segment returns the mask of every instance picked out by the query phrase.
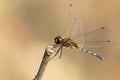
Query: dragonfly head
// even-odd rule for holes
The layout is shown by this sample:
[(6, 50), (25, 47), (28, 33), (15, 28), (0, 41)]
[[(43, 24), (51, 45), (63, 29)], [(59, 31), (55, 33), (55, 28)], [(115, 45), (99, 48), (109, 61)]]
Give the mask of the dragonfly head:
[(54, 42), (57, 44), (61, 44), (62, 40), (62, 37), (60, 36), (58, 36), (54, 38)]

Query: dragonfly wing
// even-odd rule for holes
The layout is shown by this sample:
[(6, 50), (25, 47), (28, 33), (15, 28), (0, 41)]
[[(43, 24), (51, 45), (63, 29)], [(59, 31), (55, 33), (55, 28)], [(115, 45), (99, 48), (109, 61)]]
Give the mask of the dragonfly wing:
[(109, 29), (105, 27), (102, 27), (98, 28), (89, 32), (84, 34), (84, 40), (85, 42), (83, 48), (79, 48), (80, 50), (86, 53), (91, 54), (96, 57), (102, 60), (103, 60), (105, 59), (98, 54), (101, 54), (106, 53), (105, 47), (109, 45), (111, 43), (110, 40), (106, 39), (108, 38), (107, 34), (109, 33)]
[(71, 24), (68, 30), (68, 37), (72, 38), (76, 43), (79, 43), (77, 44), (81, 47), (83, 47), (84, 43), (84, 36), (80, 36), (83, 35), (84, 30), (83, 32), (83, 29), (82, 24), (79, 18), (75, 16), (75, 10), (73, 15), (73, 9), (74, 11), (72, 4), (70, 4), (70, 14), (71, 20), (70, 24)]
[(79, 19), (78, 18), (74, 18), (73, 24), (70, 30), (70, 32), (69, 36), (77, 43), (78, 43), (79, 46), (82, 47), (84, 46), (84, 38), (83, 33), (84, 33), (82, 25)]
[(102, 48), (107, 46), (112, 42), (106, 38), (108, 38), (108, 35), (109, 29), (105, 27), (101, 27), (97, 29), (96, 29), (85, 34), (84, 33), (85, 39), (85, 45), (84, 46), (88, 48)]

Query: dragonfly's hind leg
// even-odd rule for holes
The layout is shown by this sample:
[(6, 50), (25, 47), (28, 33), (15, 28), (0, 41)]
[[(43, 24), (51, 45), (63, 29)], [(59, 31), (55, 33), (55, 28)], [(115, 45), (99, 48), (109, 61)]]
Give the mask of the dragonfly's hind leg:
[(62, 46), (60, 50), (60, 54), (58, 58), (59, 59), (60, 59), (62, 55)]
[(58, 55), (59, 51), (60, 53), (59, 59), (60, 57), (61, 59), (62, 53), (62, 44), (57, 51), (49, 60), (49, 61), (54, 58), (54, 57)]

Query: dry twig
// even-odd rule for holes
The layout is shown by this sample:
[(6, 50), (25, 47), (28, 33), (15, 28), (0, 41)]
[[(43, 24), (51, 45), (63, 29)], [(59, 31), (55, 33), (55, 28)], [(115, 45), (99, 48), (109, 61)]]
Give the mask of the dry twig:
[(50, 45), (51, 46), (47, 46), (45, 50), (43, 58), (40, 66), (37, 74), (33, 80), (42, 80), (42, 77), (44, 73), (46, 66), (50, 59), (50, 57), (54, 52), (53, 48), (54, 50), (54, 46)]

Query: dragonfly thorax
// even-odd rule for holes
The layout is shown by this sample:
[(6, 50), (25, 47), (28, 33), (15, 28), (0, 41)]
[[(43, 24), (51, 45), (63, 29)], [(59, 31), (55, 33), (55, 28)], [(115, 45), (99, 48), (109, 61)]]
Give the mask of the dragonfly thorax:
[(72, 42), (70, 38), (63, 38), (62, 41), (62, 45), (66, 47), (72, 47), (73, 46)]

